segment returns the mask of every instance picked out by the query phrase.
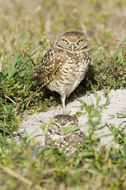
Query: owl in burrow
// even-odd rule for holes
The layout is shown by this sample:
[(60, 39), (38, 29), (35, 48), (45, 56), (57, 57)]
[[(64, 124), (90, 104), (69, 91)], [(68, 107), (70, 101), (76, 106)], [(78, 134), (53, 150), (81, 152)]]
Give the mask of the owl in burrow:
[(84, 139), (85, 135), (78, 127), (78, 120), (75, 116), (65, 115), (60, 114), (62, 115), (57, 115), (54, 117), (54, 121), (52, 123), (47, 129), (45, 135), (45, 144), (48, 146), (53, 146), (61, 150), (62, 150), (68, 155), (72, 154), (83, 149), (84, 147)]
[(63, 113), (65, 113), (65, 101), (66, 97), (70, 97), (69, 96), (80, 83), (84, 78), (87, 71), (90, 63), (91, 63), (91, 59), (90, 50), (87, 39), (84, 33), (80, 32), (70, 31), (72, 32), (67, 32), (58, 37), (55, 44), (53, 48), (48, 51), (44, 56), (38, 68), (34, 73), (34, 77), (39, 80), (41, 87), (45, 86), (52, 91), (55, 91), (60, 94), (63, 108)]

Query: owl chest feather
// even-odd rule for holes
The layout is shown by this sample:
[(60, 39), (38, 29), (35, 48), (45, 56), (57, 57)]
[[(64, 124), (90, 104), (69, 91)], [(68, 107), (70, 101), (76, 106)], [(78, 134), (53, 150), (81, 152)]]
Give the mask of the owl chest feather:
[(83, 79), (85, 75), (88, 68), (89, 60), (88, 62), (87, 55), (85, 54), (80, 53), (76, 54), (72, 54), (68, 53), (69, 54), (65, 54), (65, 61), (62, 65), (58, 73), (56, 74), (54, 79), (49, 83), (47, 87), (51, 90), (53, 91), (57, 91), (60, 94), (66, 94), (67, 98), (72, 92), (79, 84)]

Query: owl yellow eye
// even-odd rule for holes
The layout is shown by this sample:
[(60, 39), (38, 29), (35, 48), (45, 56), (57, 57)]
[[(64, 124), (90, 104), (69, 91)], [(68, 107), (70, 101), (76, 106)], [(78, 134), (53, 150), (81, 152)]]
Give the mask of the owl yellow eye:
[(64, 39), (63, 42), (67, 45), (70, 43), (68, 41)]
[(79, 40), (77, 43), (77, 44), (81, 44), (83, 40)]

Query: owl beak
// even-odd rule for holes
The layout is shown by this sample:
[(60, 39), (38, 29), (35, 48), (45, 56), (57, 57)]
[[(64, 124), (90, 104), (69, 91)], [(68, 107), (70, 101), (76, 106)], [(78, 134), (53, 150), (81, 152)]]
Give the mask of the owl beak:
[(71, 50), (74, 51), (75, 49), (75, 45), (73, 43), (71, 46)]

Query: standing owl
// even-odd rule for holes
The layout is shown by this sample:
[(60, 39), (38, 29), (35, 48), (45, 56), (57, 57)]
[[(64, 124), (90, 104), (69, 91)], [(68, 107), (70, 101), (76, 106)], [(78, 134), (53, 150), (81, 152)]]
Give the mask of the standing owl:
[(80, 83), (84, 78), (89, 66), (91, 62), (90, 50), (87, 39), (84, 33), (72, 31), (71, 32), (67, 32), (61, 35), (57, 40), (53, 48), (48, 51), (44, 56), (38, 68), (35, 72), (34, 77), (38, 79), (42, 87), (45, 86), (52, 91), (55, 91), (60, 94), (63, 108), (63, 113), (65, 113), (65, 103), (66, 97), (70, 97), (69, 96)]

